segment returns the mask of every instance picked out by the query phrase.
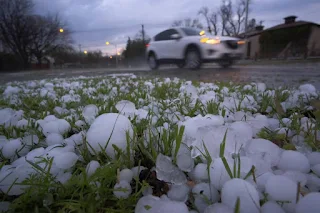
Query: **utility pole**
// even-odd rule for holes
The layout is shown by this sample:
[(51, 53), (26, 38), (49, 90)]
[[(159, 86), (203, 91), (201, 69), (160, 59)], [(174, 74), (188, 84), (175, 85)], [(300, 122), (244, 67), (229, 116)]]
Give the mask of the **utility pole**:
[(250, 0), (246, 0), (246, 10), (245, 25), (245, 37), (247, 40), (247, 35), (248, 21), (249, 3)]
[(82, 52), (81, 49), (81, 44), (79, 44), (79, 51)]
[(144, 25), (142, 23), (142, 37), (143, 43), (145, 46), (145, 36)]

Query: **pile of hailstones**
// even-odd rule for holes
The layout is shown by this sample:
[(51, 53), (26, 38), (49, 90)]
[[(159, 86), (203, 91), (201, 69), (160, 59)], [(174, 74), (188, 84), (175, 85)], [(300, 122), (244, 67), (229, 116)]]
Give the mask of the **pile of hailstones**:
[[(156, 165), (152, 170), (156, 172), (157, 179), (168, 183), (169, 187), (168, 193), (159, 197), (153, 196), (151, 187), (144, 191), (135, 208), (135, 213), (153, 213), (157, 212), (186, 213), (233, 213), (237, 203), (240, 203), (240, 212), (251, 213), (261, 212), (265, 213), (270, 212), (311, 213), (320, 211), (320, 153), (311, 151), (304, 143), (304, 138), (300, 136), (295, 136), (292, 142), (299, 151), (283, 150), (270, 141), (256, 138), (258, 132), (264, 126), (274, 129), (279, 127), (279, 120), (260, 115), (252, 116), (248, 115), (246, 121), (239, 119), (244, 116), (244, 112), (237, 112), (234, 116), (234, 121), (226, 123), (223, 117), (218, 115), (197, 116), (178, 123), (185, 126), (183, 142), (176, 155), (172, 153), (169, 157), (159, 153), (156, 161)], [(37, 161), (42, 157), (53, 157), (53, 164), (50, 172), (58, 181), (65, 183), (70, 179), (72, 170), (78, 160), (82, 160), (79, 150), (84, 136), (94, 150), (90, 150), (93, 155), (107, 145), (106, 138), (111, 138), (105, 152), (115, 159), (113, 144), (125, 151), (127, 145), (126, 133), (133, 137), (133, 128), (128, 116), (116, 113), (103, 114), (97, 117), (98, 108), (92, 104), (84, 109), (83, 116), (90, 125), (89, 131), (83, 131), (65, 139), (61, 136), (70, 130), (70, 125), (65, 119), (58, 119), (52, 115), (47, 116), (44, 120), (38, 120), (41, 130), (46, 137), (46, 141), (40, 141), (36, 135), (29, 135), (22, 138), (8, 140), (4, 136), (0, 136), (0, 146), (3, 156), (12, 160), (10, 165), (3, 166), (0, 172), (0, 190), (6, 191), (10, 188), (8, 195), (20, 195), (27, 186), (15, 185), (11, 188), (13, 181), (22, 182), (31, 174), (35, 174), (34, 170), (26, 160), (36, 163), (41, 167), (45, 168), (45, 163)], [(130, 183), (145, 167), (126, 168), (119, 172), (118, 181), (114, 187), (114, 195), (118, 198), (128, 198), (132, 192)], [(25, 122), (22, 117), (22, 112), (3, 108), (0, 112), (2, 124), (19, 126)], [(230, 177), (220, 156), (220, 146), (226, 132), (226, 141), (224, 156), (232, 171), (235, 165), (241, 176)], [(97, 161), (91, 161), (87, 166), (86, 170), (88, 175), (92, 175), (100, 165)], [(35, 143), (42, 144), (47, 148), (42, 147), (32, 150), (28, 150), (29, 145), (22, 148), (23, 144), (31, 145)], [(209, 165), (204, 155), (207, 149), (213, 162)], [(143, 117), (146, 113), (133, 109), (132, 113)], [(254, 175), (245, 178), (254, 165)], [(202, 163), (195, 164), (196, 157), (202, 158)], [(169, 126), (165, 126), (157, 129), (160, 133)], [(151, 144), (146, 133), (145, 140), (146, 144)], [(192, 210), (186, 205), (192, 201), (193, 205)], [(76, 125), (82, 126), (84, 122), (77, 121)], [(133, 106), (129, 102), (124, 105)], [(21, 158), (16, 157), (17, 151)], [(131, 112), (127, 107), (126, 113)], [(306, 118), (300, 122), (307, 122)]]

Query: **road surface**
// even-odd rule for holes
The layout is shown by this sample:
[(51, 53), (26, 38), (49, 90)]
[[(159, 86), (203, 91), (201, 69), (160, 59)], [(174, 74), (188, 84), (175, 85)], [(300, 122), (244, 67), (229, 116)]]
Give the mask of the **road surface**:
[(225, 81), (229, 81), (241, 83), (260, 82), (265, 82), (269, 87), (288, 86), (296, 86), (305, 83), (312, 83), (320, 91), (320, 63), (304, 63), (302, 64), (274, 65), (237, 65), (231, 68), (226, 69), (222, 69), (216, 66), (208, 65), (204, 66), (201, 70), (196, 70), (180, 69), (173, 67), (168, 67), (162, 68), (156, 71), (151, 71), (147, 68), (133, 69), (81, 69), (37, 71), (0, 73), (0, 83), (2, 84), (14, 81), (21, 81), (45, 79), (74, 77), (81, 76), (95, 76), (125, 73), (132, 73), (138, 76), (151, 77), (176, 77), (187, 80), (198, 80), (204, 82)]

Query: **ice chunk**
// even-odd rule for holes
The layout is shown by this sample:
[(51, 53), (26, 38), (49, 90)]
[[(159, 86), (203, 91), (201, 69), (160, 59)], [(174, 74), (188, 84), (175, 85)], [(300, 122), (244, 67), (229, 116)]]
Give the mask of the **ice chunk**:
[(247, 144), (245, 148), (247, 157), (248, 156), (249, 158), (250, 156), (258, 154), (261, 158), (263, 160), (270, 162), (271, 166), (274, 166), (278, 164), (280, 157), (280, 155), (281, 151), (279, 147), (270, 141), (263, 139), (251, 139)]
[(205, 198), (199, 196), (195, 196), (194, 199), (194, 205), (195, 205), (197, 210), (200, 212), (204, 212), (204, 211), (209, 205), (209, 204)]
[(36, 162), (38, 159), (39, 161), (41, 160), (36, 158), (38, 158), (44, 154), (45, 152), (44, 148), (42, 147), (34, 149), (33, 150), (29, 152), (26, 156), (26, 159), (32, 162)]
[(308, 189), (312, 192), (318, 192), (320, 189), (320, 178), (316, 176), (317, 175), (310, 173), (312, 174), (307, 174), (307, 185)]
[(313, 153), (309, 153), (307, 156), (308, 159), (311, 166), (318, 164), (320, 164), (320, 152), (311, 152)]
[(86, 122), (87, 123), (91, 125), (95, 119), (98, 114), (99, 110), (97, 106), (92, 104), (88, 105), (83, 109), (82, 114)]
[(303, 173), (308, 173), (310, 170), (310, 165), (308, 160), (306, 156), (296, 151), (288, 150), (286, 150), (282, 152), (280, 160), (278, 166), (278, 168), (284, 171), (299, 171)]
[(304, 84), (299, 86), (299, 90), (304, 93), (311, 94), (317, 93), (316, 92), (316, 88), (311, 84)]
[(260, 211), (259, 195), (258, 192), (254, 186), (248, 182), (244, 180), (235, 178), (226, 182), (223, 186), (221, 193), (221, 199), (222, 203), (230, 207), (231, 208), (235, 208), (238, 197), (240, 200), (240, 212), (253, 213), (259, 213)]
[(26, 129), (28, 126), (28, 120), (24, 119), (20, 120), (19, 120), (16, 125), (16, 127), (23, 129)]
[(261, 208), (261, 213), (285, 213), (285, 211), (275, 202), (269, 201), (265, 203)]
[(57, 144), (62, 144), (64, 141), (64, 139), (61, 134), (55, 133), (51, 133), (47, 136), (46, 141), (47, 145), (50, 146)]
[(320, 176), (320, 164), (317, 164), (313, 166), (312, 165), (311, 169), (319, 178)]
[(175, 184), (182, 184), (187, 182), (187, 180), (185, 174), (178, 168), (172, 164), (172, 160), (168, 157), (163, 155), (161, 153), (157, 155), (156, 166), (157, 178), (166, 182), (169, 182)]
[(42, 131), (45, 136), (47, 136), (51, 133), (57, 133), (62, 135), (69, 131), (71, 127), (69, 123), (66, 120), (62, 119), (57, 119), (59, 120), (50, 121), (46, 123), (43, 124), (42, 127), (43, 128)]
[(116, 105), (117, 106), (115, 106), (119, 113), (127, 116), (133, 116), (136, 110), (135, 105), (135, 104), (127, 100), (121, 100), (123, 101), (119, 101)]
[(192, 175), (194, 180), (201, 182), (202, 181), (208, 181), (209, 177), (208, 178), (208, 173), (207, 164), (200, 163), (198, 164), (197, 164), (191, 172), (191, 176)]
[(177, 185), (173, 184), (168, 192), (168, 196), (170, 199), (175, 201), (186, 202), (188, 198), (190, 190), (189, 186), (188, 186), (185, 184)]
[(318, 193), (310, 193), (308, 194), (300, 200), (296, 206), (295, 212), (298, 213), (318, 213), (320, 208), (320, 193), (316, 192)]
[(130, 195), (132, 191), (131, 185), (126, 181), (120, 181), (120, 182), (115, 184), (113, 194), (114, 192), (115, 197), (120, 198), (128, 198)]
[(100, 163), (97, 161), (93, 160), (91, 161), (90, 161), (86, 167), (86, 172), (88, 176), (90, 176), (95, 173), (96, 170), (100, 167)]
[(75, 165), (79, 157), (73, 152), (64, 152), (55, 156), (54, 161), (55, 164), (58, 168), (67, 170)]
[(133, 172), (129, 169), (124, 169), (120, 171), (119, 178), (120, 181), (125, 181), (129, 183), (130, 183), (133, 177)]
[(56, 177), (56, 180), (63, 184), (67, 183), (68, 181), (72, 176), (71, 172), (67, 172), (59, 171)]
[(266, 190), (265, 190), (268, 195), (269, 199), (275, 201), (280, 201), (285, 202), (285, 201), (289, 202), (293, 202), (296, 198), (297, 187), (299, 185), (290, 179), (284, 176), (278, 175), (274, 175), (276, 176), (271, 176), (267, 181), (265, 186)]
[(214, 204), (209, 206), (205, 209), (204, 213), (232, 213), (234, 212), (233, 208), (231, 208), (228, 206), (222, 203), (216, 203)]
[(59, 119), (57, 118), (53, 115), (49, 115), (45, 117), (44, 120), (44, 121), (48, 122), (53, 121), (55, 121)]
[(241, 145), (243, 146), (250, 140), (251, 140), (253, 136), (253, 132), (252, 128), (248, 123), (241, 121), (235, 121), (237, 122), (233, 122), (230, 126), (230, 128), (234, 130), (236, 133), (237, 141), (238, 139), (241, 147)]
[(178, 168), (185, 172), (189, 172), (193, 169), (194, 165), (194, 160), (191, 156), (191, 152), (189, 148), (184, 144), (181, 144), (177, 154), (177, 164)]
[(84, 121), (80, 120), (79, 120), (75, 122), (75, 125), (80, 128), (81, 128), (85, 127), (86, 123)]
[[(210, 179), (211, 183), (216, 189), (221, 190), (223, 185), (231, 178), (226, 170), (226, 169), (221, 158), (216, 158), (210, 166)], [(233, 164), (234, 164), (233, 160), (229, 159), (227, 159), (227, 162), (230, 168), (233, 168)]]
[(127, 133), (130, 138), (134, 137), (133, 136), (133, 129), (131, 123), (128, 118), (122, 115), (115, 113), (110, 113), (106, 114), (103, 114), (97, 117), (90, 127), (87, 133), (87, 140), (90, 145), (93, 149), (89, 149), (92, 155), (103, 150), (100, 149), (104, 149), (109, 156), (113, 158), (115, 157), (115, 151), (112, 145), (116, 145), (119, 149), (125, 151), (127, 146)]
[(18, 87), (10, 86), (10, 85), (8, 86), (7, 87), (3, 93), (3, 95), (8, 96), (12, 96), (10, 95), (18, 93), (22, 90)]

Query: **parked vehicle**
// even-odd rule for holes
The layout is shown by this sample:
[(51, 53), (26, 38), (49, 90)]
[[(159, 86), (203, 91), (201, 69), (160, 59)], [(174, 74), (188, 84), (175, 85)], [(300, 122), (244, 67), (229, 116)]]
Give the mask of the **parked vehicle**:
[(243, 55), (245, 41), (233, 37), (221, 36), (207, 36), (204, 31), (192, 28), (178, 27), (180, 28), (171, 28), (161, 32), (152, 38), (147, 47), (146, 53), (147, 61), (151, 69), (157, 69), (160, 64), (175, 64), (180, 68), (199, 69), (203, 63), (212, 62), (216, 62), (222, 67), (227, 68), (234, 64), (235, 61), (240, 59)]

